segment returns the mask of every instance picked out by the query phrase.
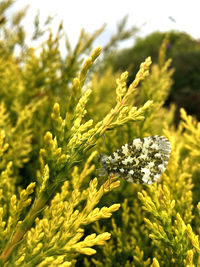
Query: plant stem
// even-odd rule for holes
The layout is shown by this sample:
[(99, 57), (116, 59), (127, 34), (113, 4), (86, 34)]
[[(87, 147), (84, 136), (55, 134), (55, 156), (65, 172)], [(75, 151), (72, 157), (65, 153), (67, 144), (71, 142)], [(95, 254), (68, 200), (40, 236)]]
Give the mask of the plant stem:
[(5, 263), (10, 255), (15, 246), (16, 246), (23, 237), (24, 235), (31, 226), (33, 223), (37, 215), (41, 210), (44, 206), (48, 199), (42, 196), (40, 198), (36, 199), (34, 203), (27, 216), (16, 230), (16, 231), (4, 250), (0, 256), (0, 262)]

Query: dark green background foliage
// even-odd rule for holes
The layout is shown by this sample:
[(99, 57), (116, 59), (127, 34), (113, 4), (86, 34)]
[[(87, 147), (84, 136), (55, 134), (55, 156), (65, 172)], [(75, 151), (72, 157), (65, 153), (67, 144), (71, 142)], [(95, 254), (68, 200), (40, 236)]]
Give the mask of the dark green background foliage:
[(174, 102), (177, 106), (177, 113), (180, 107), (184, 107), (190, 115), (191, 114), (196, 115), (200, 119), (200, 45), (200, 41), (193, 39), (189, 34), (178, 32), (167, 32), (163, 33), (159, 32), (155, 32), (144, 38), (138, 38), (133, 46), (127, 49), (119, 50), (117, 54), (110, 54), (107, 59), (108, 60), (107, 64), (112, 64), (113, 68), (115, 71), (128, 69), (133, 76), (129, 77), (134, 77), (141, 62), (149, 55), (152, 57), (153, 62), (157, 62), (158, 58), (158, 50), (166, 33), (169, 37), (166, 54), (167, 58), (173, 58), (171, 66), (176, 69), (173, 76), (174, 84), (172, 85), (171, 92), (167, 101), (167, 104)]

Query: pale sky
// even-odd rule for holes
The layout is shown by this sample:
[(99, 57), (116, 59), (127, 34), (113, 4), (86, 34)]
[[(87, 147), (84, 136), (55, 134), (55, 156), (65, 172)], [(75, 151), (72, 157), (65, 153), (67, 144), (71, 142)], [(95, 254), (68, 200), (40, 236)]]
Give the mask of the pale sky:
[[(14, 10), (16, 10), (27, 5), (30, 5), (27, 16), (24, 23), (28, 32), (32, 32), (32, 21), (38, 9), (40, 9), (41, 19), (45, 19), (49, 15), (57, 15), (54, 21), (53, 28), (63, 19), (65, 30), (72, 44), (75, 44), (80, 32), (80, 28), (85, 28), (86, 31), (91, 32), (101, 27), (103, 23), (107, 24), (105, 31), (94, 44), (103, 45), (109, 40), (109, 36), (116, 31), (116, 23), (128, 14), (128, 26), (139, 26), (143, 25), (139, 33), (139, 36), (144, 36), (155, 31), (167, 31), (172, 29), (187, 32), (195, 38), (200, 38), (200, 0), (128, 0), (103, 0), (99, 1), (93, 0), (33, 0), (17, 0), (14, 6)], [(175, 21), (173, 21), (168, 17), (172, 17)]]

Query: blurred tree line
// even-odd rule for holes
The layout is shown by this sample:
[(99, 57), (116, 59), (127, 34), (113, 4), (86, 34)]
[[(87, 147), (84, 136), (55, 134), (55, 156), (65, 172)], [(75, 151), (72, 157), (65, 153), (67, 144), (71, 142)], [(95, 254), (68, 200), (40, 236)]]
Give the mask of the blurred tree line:
[(179, 111), (180, 107), (184, 107), (188, 113), (196, 116), (199, 121), (200, 117), (200, 45), (200, 41), (194, 39), (189, 35), (187, 33), (170, 31), (172, 32), (154, 32), (144, 38), (138, 38), (133, 46), (129, 48), (116, 51), (111, 53), (107, 55), (107, 60), (106, 64), (113, 66), (114, 71), (122, 70), (123, 71), (128, 69), (130, 74), (130, 81), (135, 75), (139, 65), (147, 56), (151, 56), (153, 62), (157, 62), (158, 58), (158, 50), (166, 34), (169, 36), (169, 40), (166, 54), (167, 58), (172, 58), (171, 68), (175, 69), (173, 77), (174, 82), (172, 86), (170, 95), (166, 102), (166, 106), (173, 102), (177, 105), (176, 114), (176, 120), (179, 120)]

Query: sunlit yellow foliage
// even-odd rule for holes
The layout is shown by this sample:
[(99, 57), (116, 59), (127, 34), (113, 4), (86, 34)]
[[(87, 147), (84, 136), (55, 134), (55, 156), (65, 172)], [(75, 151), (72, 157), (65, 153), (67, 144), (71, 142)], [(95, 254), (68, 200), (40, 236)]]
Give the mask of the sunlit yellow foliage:
[[(92, 266), (107, 267), (150, 266), (154, 267), (165, 266), (200, 266), (200, 203), (199, 199), (200, 175), (200, 123), (187, 114), (185, 110), (180, 109), (181, 121), (177, 127), (173, 125), (175, 104), (167, 108), (163, 106), (169, 94), (174, 70), (170, 68), (171, 59), (166, 60), (165, 55), (168, 39), (163, 40), (159, 53), (158, 63), (153, 62), (152, 67), (150, 56), (141, 64), (139, 70), (128, 87), (126, 82), (131, 74), (126, 71), (121, 73), (113, 73), (111, 65), (102, 72), (96, 60), (102, 52), (100, 47), (91, 50), (92, 41), (101, 33), (103, 27), (90, 36), (83, 31), (74, 50), (66, 41), (67, 56), (62, 56), (59, 47), (63, 29), (61, 23), (56, 34), (48, 33), (48, 37), (38, 48), (24, 47), (24, 33), (19, 24), (26, 10), (12, 17), (17, 25), (15, 33), (10, 30), (5, 22), (2, 27), (4, 32), (0, 45), (0, 201), (0, 266), (16, 266)], [(167, 170), (157, 183), (149, 186), (130, 183), (116, 177), (99, 176), (98, 152), (110, 154), (122, 145), (138, 137), (143, 137), (155, 134), (163, 135), (169, 139), (172, 150)], [(0, 11), (2, 16), (12, 1), (3, 1)], [(42, 35), (36, 19), (35, 37)], [(22, 45), (18, 58), (15, 54), (15, 45)]]
[[(94, 175), (95, 168), (92, 162), (98, 153), (91, 150), (101, 136), (109, 129), (113, 129), (132, 121), (143, 120), (145, 111), (152, 105), (152, 101), (147, 101), (142, 107), (137, 107), (128, 102), (129, 97), (136, 91), (139, 83), (149, 75), (150, 57), (142, 63), (133, 83), (127, 89), (126, 82), (128, 72), (123, 73), (117, 80), (116, 87), (116, 103), (110, 107), (106, 116), (94, 123), (91, 112), (90, 117), (86, 120), (87, 104), (93, 88), (85, 83), (88, 72), (101, 52), (101, 48), (96, 48), (85, 61), (77, 76), (70, 80), (71, 85), (67, 84), (60, 87), (64, 98), (68, 95), (68, 103), (64, 104), (63, 99), (59, 98), (59, 92), (55, 92), (55, 88), (61, 78), (58, 71), (61, 67), (58, 45), (60, 28), (56, 37), (50, 33), (48, 40), (42, 46), (39, 57), (34, 49), (29, 49), (25, 58), (25, 63), (21, 68), (9, 55), (2, 63), (2, 77), (1, 81), (4, 95), (1, 100), (1, 178), (2, 182), (1, 187), (2, 198), (1, 217), (1, 249), (0, 262), (9, 266), (45, 266), (49, 265), (56, 266), (67, 266), (74, 265), (79, 254), (91, 255), (95, 253), (94, 245), (105, 245), (111, 234), (107, 231), (97, 234), (93, 232), (85, 234), (85, 226), (97, 221), (110, 218), (113, 212), (117, 211), (121, 205), (115, 203), (97, 207), (103, 195), (110, 193), (120, 185), (115, 177), (107, 177), (106, 181), (99, 181)], [(37, 183), (30, 183), (24, 191), (20, 186), (17, 190), (15, 186), (20, 178), (19, 171), (24, 165), (29, 166), (33, 172), (31, 176)], [(18, 97), (8, 100), (6, 88), (10, 80), (16, 88), (14, 92)], [(36, 189), (33, 202), (29, 196), (33, 191), (36, 185)], [(38, 158), (32, 166), (30, 158)], [(41, 134), (45, 135), (42, 141)], [(36, 177), (32, 176), (35, 172)]]

